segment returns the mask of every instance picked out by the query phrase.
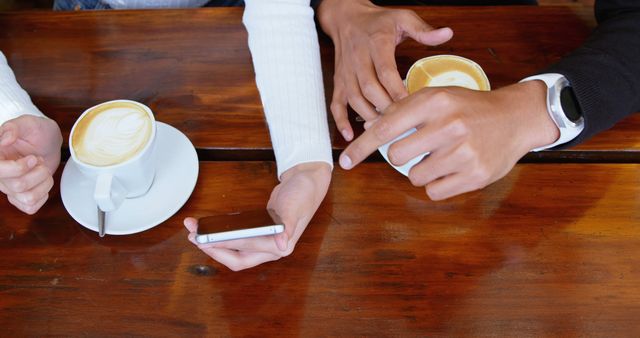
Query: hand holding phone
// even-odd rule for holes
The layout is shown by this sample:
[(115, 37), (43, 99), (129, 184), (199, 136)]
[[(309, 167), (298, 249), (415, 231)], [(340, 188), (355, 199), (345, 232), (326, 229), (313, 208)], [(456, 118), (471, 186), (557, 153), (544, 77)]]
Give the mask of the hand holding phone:
[(284, 232), (284, 224), (275, 224), (266, 210), (258, 210), (254, 211), (238, 212), (224, 215), (210, 216), (204, 217), (199, 220), (197, 229), (196, 240), (199, 244), (203, 244), (247, 238), (262, 236), (275, 235)]

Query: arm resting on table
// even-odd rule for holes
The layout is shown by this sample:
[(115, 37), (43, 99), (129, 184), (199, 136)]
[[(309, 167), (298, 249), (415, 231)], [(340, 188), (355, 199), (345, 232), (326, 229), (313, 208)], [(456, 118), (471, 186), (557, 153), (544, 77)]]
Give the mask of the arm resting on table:
[(544, 72), (563, 74), (568, 79), (572, 86), (582, 110), (585, 121), (585, 129), (578, 137), (562, 146), (569, 147), (580, 143), (599, 132), (609, 128), (626, 116), (640, 110), (640, 0), (619, 0), (615, 1), (595, 1), (595, 14), (598, 21), (598, 26), (586, 42), (579, 48)]
[(313, 162), (325, 162), (333, 166), (329, 136), (319, 47), (312, 9), (309, 5), (309, 0), (283, 0), (277, 1), (255, 0), (247, 0), (243, 20), (249, 35), (249, 45), (252, 55), (257, 85), (260, 92), (276, 158), (279, 176), (288, 169), (300, 163)]
[(32, 102), (27, 92), (23, 90), (17, 81), (14, 74), (8, 64), (7, 60), (2, 52), (0, 52), (0, 125), (7, 121), (22, 115), (27, 114), (43, 117), (44, 115)]

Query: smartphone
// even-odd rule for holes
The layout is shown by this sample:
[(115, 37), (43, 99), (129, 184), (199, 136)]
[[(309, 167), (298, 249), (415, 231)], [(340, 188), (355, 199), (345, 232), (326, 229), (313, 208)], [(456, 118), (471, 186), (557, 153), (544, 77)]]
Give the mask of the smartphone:
[(196, 238), (197, 243), (203, 244), (247, 238), (262, 236), (274, 235), (284, 232), (284, 224), (275, 224), (266, 210), (258, 210), (256, 211), (249, 211), (239, 212), (223, 215), (209, 216), (199, 219)]

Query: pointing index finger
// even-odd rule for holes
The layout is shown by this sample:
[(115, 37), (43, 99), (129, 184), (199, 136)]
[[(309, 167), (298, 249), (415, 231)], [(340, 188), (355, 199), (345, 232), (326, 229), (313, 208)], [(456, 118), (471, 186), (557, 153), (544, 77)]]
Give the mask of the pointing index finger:
[(378, 120), (359, 137), (352, 142), (344, 151), (340, 156), (339, 161), (340, 166), (344, 169), (350, 169), (364, 160), (381, 146), (392, 141), (408, 130), (422, 123), (421, 119), (420, 108), (413, 96), (409, 97), (391, 105)]

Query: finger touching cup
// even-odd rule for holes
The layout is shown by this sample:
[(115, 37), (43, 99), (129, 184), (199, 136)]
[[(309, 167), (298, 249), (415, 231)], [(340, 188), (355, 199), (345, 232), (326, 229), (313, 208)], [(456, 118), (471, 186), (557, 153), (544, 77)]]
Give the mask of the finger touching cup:
[[(427, 57), (419, 60), (412, 65), (407, 74), (405, 84), (410, 95), (425, 87), (437, 87), (456, 86), (474, 90), (485, 91), (490, 91), (490, 84), (488, 79), (482, 68), (475, 62), (466, 58), (454, 55), (438, 55)], [(388, 163), (405, 176), (408, 176), (410, 169), (424, 159), (429, 153), (425, 153), (414, 158), (401, 166), (396, 166), (392, 164), (388, 157), (388, 153), (390, 145), (412, 134), (417, 131), (414, 127), (401, 135), (392, 141), (379, 147), (378, 150)]]

